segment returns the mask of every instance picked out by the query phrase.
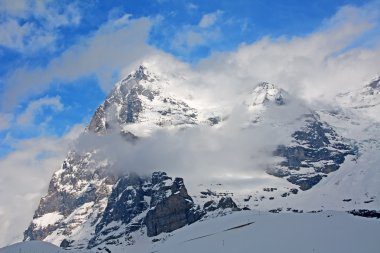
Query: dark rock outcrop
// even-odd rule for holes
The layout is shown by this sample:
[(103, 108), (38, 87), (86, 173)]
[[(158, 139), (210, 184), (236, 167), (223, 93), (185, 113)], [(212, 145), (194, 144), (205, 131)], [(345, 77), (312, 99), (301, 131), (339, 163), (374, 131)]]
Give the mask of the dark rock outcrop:
[(225, 209), (228, 208), (237, 208), (237, 206), (235, 202), (233, 201), (231, 197), (222, 197), (219, 201), (217, 208)]
[(217, 204), (214, 200), (207, 201), (204, 205), (203, 208), (204, 211), (209, 212), (214, 211), (218, 209), (224, 209), (231, 208), (233, 211), (240, 210), (236, 204), (232, 199), (231, 197), (222, 197)]
[(203, 210), (207, 211), (205, 212), (210, 212), (216, 210), (218, 207), (217, 203), (213, 200), (209, 200), (211, 201), (206, 201), (208, 202), (204, 203)]
[(89, 241), (88, 248), (94, 247), (105, 241), (112, 243), (119, 238), (129, 233), (142, 228), (143, 218), (137, 219), (137, 221), (133, 219), (142, 214), (149, 207), (149, 203), (146, 202), (144, 197), (150, 195), (150, 179), (143, 177), (141, 177), (134, 173), (128, 175), (120, 178), (113, 187), (112, 191), (108, 199), (108, 202), (100, 221), (95, 228), (95, 236)]
[(359, 216), (369, 218), (375, 218), (380, 219), (380, 211), (372, 210), (362, 209), (358, 209), (360, 210), (353, 210), (348, 212), (356, 216)]
[(301, 190), (307, 190), (321, 181), (323, 177), (321, 175), (317, 174), (317, 175), (305, 177), (299, 176), (290, 176), (287, 180), (290, 182), (299, 186)]
[(62, 241), (60, 245), (60, 247), (65, 249), (68, 248), (73, 241), (72, 241), (66, 239), (62, 240)]
[(152, 174), (152, 192), (150, 208), (145, 218), (145, 224), (147, 228), (147, 234), (149, 237), (158, 235), (163, 232), (170, 232), (199, 220), (204, 214), (200, 209), (199, 206), (195, 206), (192, 199), (188, 194), (182, 178), (175, 178), (174, 181), (163, 172), (157, 172)]
[(133, 218), (144, 211), (148, 208), (148, 203), (143, 199), (146, 194), (143, 188), (143, 184), (147, 181), (142, 178), (136, 174), (132, 173), (130, 175), (120, 178), (114, 186), (111, 194), (108, 199), (108, 203), (101, 220), (96, 227), (95, 232), (97, 233), (102, 230), (105, 226), (114, 221), (120, 221), (125, 224), (129, 223)]
[[(299, 186), (301, 190), (308, 190), (316, 184), (325, 176), (330, 173), (339, 169), (341, 164), (344, 162), (347, 155), (353, 155), (357, 154), (357, 149), (347, 140), (341, 137), (328, 125), (320, 120), (317, 114), (304, 115), (306, 126), (292, 134), (292, 142), (289, 146), (281, 145), (273, 152), (274, 156), (286, 158), (274, 168), (268, 169), (267, 172), (272, 175), (285, 178), (290, 182)], [(314, 170), (311, 173), (310, 169)]]

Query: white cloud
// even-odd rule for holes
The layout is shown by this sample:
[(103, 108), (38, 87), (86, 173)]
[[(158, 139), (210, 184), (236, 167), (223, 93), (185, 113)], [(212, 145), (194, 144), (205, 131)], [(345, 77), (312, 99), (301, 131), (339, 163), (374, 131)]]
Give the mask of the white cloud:
[(7, 129), (11, 126), (11, 122), (13, 118), (14, 117), (10, 114), (4, 114), (0, 113), (0, 131), (6, 130)]
[(281, 38), (274, 39), (267, 37), (248, 45), (243, 43), (235, 52), (223, 53), (216, 53), (203, 61), (196, 67), (203, 72), (203, 76), (211, 83), (217, 83), (219, 90), (227, 90), (227, 94), (233, 90), (243, 90), (251, 85), (260, 81), (266, 81), (274, 83), (293, 93), (297, 93), (307, 99), (313, 99), (332, 96), (339, 92), (347, 91), (361, 86), (379, 72), (380, 60), (380, 45), (378, 41), (372, 48), (356, 47), (351, 47), (352, 43), (372, 32), (376, 32), (376, 28), (379, 24), (374, 23), (374, 15), (379, 15), (368, 8), (362, 9), (348, 6), (341, 9), (333, 18), (326, 20), (323, 26), (315, 32), (303, 37)]
[(177, 50), (178, 51), (185, 51), (189, 50), (194, 47), (197, 46), (204, 44), (206, 41), (202, 33), (194, 31), (190, 29), (184, 31), (180, 33), (177, 33), (171, 44), (172, 48)]
[(40, 49), (49, 50), (54, 50), (54, 44), (57, 38), (56, 29), (60, 27), (78, 25), (81, 19), (80, 13), (74, 4), (70, 4), (61, 10), (57, 9), (60, 8), (51, 1), (40, 1), (36, 0), (28, 1), (23, 0), (15, 1), (5, 0), (0, 2), (0, 13), (3, 17), (0, 23), (0, 45), (23, 53), (28, 54)]
[(203, 15), (198, 25), (202, 28), (207, 28), (215, 24), (220, 17), (222, 16), (223, 12), (219, 10), (218, 10), (215, 12)]
[(38, 27), (33, 23), (28, 22), (26, 23), (21, 23), (14, 19), (9, 19), (0, 24), (0, 45), (9, 48), (26, 53), (29, 53), (36, 50), (43, 48), (50, 50), (49, 46), (50, 47), (56, 39), (56, 35), (48, 30), (42, 29)]
[(96, 75), (100, 80), (102, 86), (107, 93), (112, 86), (112, 75), (126, 66), (139, 61), (147, 55), (155, 53), (157, 51), (149, 46), (145, 43), (152, 22), (146, 18), (132, 20), (122, 17), (121, 19), (107, 23), (100, 28), (94, 35), (88, 38), (84, 38), (76, 45), (68, 49), (60, 56), (50, 61), (46, 68), (38, 68), (34, 69), (26, 68), (20, 68), (14, 71), (6, 81), (7, 85), (5, 92), (3, 93), (1, 106), (6, 110), (12, 109), (20, 100), (30, 95), (45, 91), (49, 86), (53, 80), (68, 81), (72, 81), (80, 77), (92, 74)]
[(194, 48), (204, 45), (212, 43), (216, 41), (222, 37), (222, 34), (219, 28), (204, 30), (205, 29), (200, 29), (196, 26), (186, 26), (176, 34), (171, 42), (171, 49), (183, 55), (190, 54)]
[(186, 6), (187, 8), (187, 9), (191, 11), (196, 10), (199, 8), (196, 4), (192, 3), (190, 3)]
[(64, 7), (62, 12), (56, 8), (54, 8), (54, 2), (50, 1), (36, 1), (34, 7), (33, 11), (33, 15), (44, 20), (45, 24), (45, 28), (52, 29), (63, 26), (72, 25), (79, 25), (81, 18), (80, 12), (74, 4), (70, 4)]
[(20, 49), (24, 47), (24, 38), (32, 31), (33, 27), (31, 24), (27, 23), (20, 25), (16, 20), (10, 19), (12, 20), (6, 20), (8, 21), (2, 23), (0, 27), (0, 44), (6, 47), (11, 48), (16, 48)]
[(37, 113), (39, 113), (43, 107), (50, 107), (56, 111), (60, 111), (63, 110), (64, 106), (60, 101), (60, 97), (46, 97), (30, 102), (24, 112), (18, 116), (17, 121), (18, 125), (28, 125), (32, 123)]
[(10, 0), (4, 0), (0, 1), (0, 10), (1, 10), (7, 14), (13, 16), (18, 17), (24, 17), (30, 7), (28, 3), (32, 3), (30, 1), (24, 0), (16, 0), (18, 1)]
[(222, 34), (219, 27), (212, 27), (218, 20), (222, 16), (223, 12), (219, 10), (215, 12), (203, 15), (198, 25), (188, 25), (184, 26), (181, 30), (176, 33), (170, 45), (171, 49), (182, 54), (191, 54), (192, 50), (196, 47), (212, 43), (214, 41), (216, 41), (222, 37)]
[(31, 219), (41, 197), (46, 194), (49, 181), (53, 172), (59, 168), (69, 147), (73, 140), (77, 138), (85, 127), (78, 125), (73, 127), (69, 133), (60, 138), (39, 138), (20, 141), (10, 140), (16, 150), (4, 158), (0, 159), (0, 203), (2, 203), (0, 207), (0, 245), (3, 245), (21, 240), (23, 231), (26, 229)]
[[(374, 39), (379, 33), (379, 14), (376, 8), (366, 6), (362, 8), (348, 6), (341, 8), (331, 19), (326, 19), (316, 31), (303, 36), (273, 38), (265, 37), (253, 43), (240, 45), (236, 50), (231, 52), (215, 53), (194, 66), (193, 70), (198, 73), (193, 75), (195, 80), (185, 80), (197, 86), (205, 86), (211, 96), (215, 96), (224, 101), (241, 92), (245, 92), (258, 82), (267, 81), (282, 87), (291, 93), (299, 95), (307, 100), (323, 99), (330, 99), (338, 93), (352, 90), (363, 86), (376, 75), (380, 73), (380, 42), (378, 36), (375, 43), (367, 44), (357, 44), (358, 41), (362, 41), (369, 37)], [(178, 44), (178, 49), (186, 50), (187, 33), (183, 31), (179, 33), (182, 37)], [(167, 64), (165, 58), (157, 65), (170, 69), (174, 64)], [(202, 43), (202, 37), (195, 36), (195, 42)], [(188, 31), (194, 31), (191, 26), (184, 29)], [(179, 38), (175, 37), (173, 43)]]
[[(242, 101), (235, 100), (236, 104), (232, 105), (228, 120), (224, 121), (220, 126), (213, 128), (206, 126), (191, 127), (185, 130), (163, 129), (155, 131), (147, 138), (141, 138), (135, 143), (127, 142), (117, 133), (101, 136), (89, 133), (81, 136), (76, 143), (75, 149), (79, 152), (87, 152), (96, 148), (97, 152), (93, 158), (101, 161), (107, 159), (112, 165), (109, 169), (117, 174), (121, 174), (133, 171), (143, 175), (150, 174), (157, 170), (163, 170), (171, 175), (180, 176), (185, 178), (188, 186), (192, 186), (207, 182), (218, 180), (224, 184), (236, 180), (236, 176), (229, 179), (225, 175), (236, 175), (252, 179), (259, 174), (263, 174), (265, 170), (274, 160), (272, 153), (277, 145), (285, 143), (299, 121), (300, 116), (307, 111), (295, 100), (285, 106), (276, 106), (269, 108), (265, 113), (265, 119), (258, 125), (252, 126), (247, 124), (252, 114), (247, 107), (238, 103)], [(202, 174), (202, 179), (198, 177)]]

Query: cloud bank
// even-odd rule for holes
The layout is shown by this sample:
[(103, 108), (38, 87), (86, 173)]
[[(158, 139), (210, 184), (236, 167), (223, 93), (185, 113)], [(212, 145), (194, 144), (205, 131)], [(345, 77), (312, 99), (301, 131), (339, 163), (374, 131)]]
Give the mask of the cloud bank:
[(368, 38), (370, 31), (379, 28), (379, 11), (368, 8), (361, 9), (348, 6), (340, 9), (336, 15), (327, 21), (319, 30), (304, 37), (280, 38), (270, 38), (266, 37), (254, 43), (241, 45), (235, 52), (223, 53), (216, 53), (199, 63), (197, 69), (204, 72), (207, 79), (225, 85), (227, 90), (234, 89), (241, 89), (245, 85), (260, 81), (266, 81), (277, 84), (292, 93), (296, 93), (308, 100), (319, 99), (323, 96), (328, 99), (340, 92), (354, 89), (362, 86), (376, 75), (380, 74), (380, 44), (378, 40), (367, 47), (353, 47), (357, 40)]

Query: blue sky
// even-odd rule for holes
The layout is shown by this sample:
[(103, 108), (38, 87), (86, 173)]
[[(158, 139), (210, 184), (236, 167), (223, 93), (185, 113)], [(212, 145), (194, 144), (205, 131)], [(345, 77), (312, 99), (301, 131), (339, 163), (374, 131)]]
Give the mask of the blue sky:
[[(91, 40), (106, 34), (107, 38), (112, 40), (113, 35), (118, 42), (116, 45), (126, 58), (124, 65), (128, 65), (129, 50), (133, 51), (133, 45), (140, 43), (145, 45), (138, 49), (148, 51), (153, 48), (167, 53), (182, 61), (194, 65), (213, 54), (220, 52), (232, 52), (244, 44), (252, 44), (264, 37), (290, 39), (296, 36), (301, 37), (317, 31), (344, 6), (364, 7), (372, 4), (378, 7), (374, 1), (352, 0), (331, 0), (309, 1), (288, 0), (258, 1), (248, 0), (222, 1), (218, 0), (202, 1), (139, 0), (121, 1), (48, 1), (0, 0), (0, 95), (0, 157), (4, 157), (15, 150), (14, 144), (21, 140), (47, 136), (64, 136), (75, 124), (87, 124), (97, 106), (102, 102), (113, 83), (119, 79), (124, 60), (118, 59), (118, 63), (108, 68), (106, 62), (119, 57), (118, 51), (112, 51), (102, 64), (87, 68), (72, 74), (76, 69), (74, 65), (61, 72), (57, 69), (66, 60), (75, 64), (75, 52), (80, 52), (86, 46), (91, 47)], [(100, 52), (108, 49), (99, 42), (93, 49), (101, 54), (88, 56), (79, 54), (78, 65), (91, 65), (94, 61), (102, 61), (103, 56)], [(378, 36), (373, 30), (365, 36), (358, 38), (352, 46), (361, 46), (372, 40), (377, 41)], [(141, 29), (123, 32), (133, 21), (140, 22)], [(127, 22), (118, 27), (117, 22), (128, 18)], [(128, 36), (116, 35), (120, 31)], [(132, 55), (132, 59), (138, 59), (139, 55)]]

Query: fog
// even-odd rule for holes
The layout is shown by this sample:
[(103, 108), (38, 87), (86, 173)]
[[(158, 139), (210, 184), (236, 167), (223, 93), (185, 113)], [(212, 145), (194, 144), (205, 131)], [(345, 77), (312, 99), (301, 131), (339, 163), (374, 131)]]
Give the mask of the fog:
[(201, 125), (183, 129), (179, 128), (171, 129), (160, 129), (152, 133), (149, 137), (141, 138), (134, 140), (122, 138), (117, 128), (112, 133), (101, 135), (86, 132), (75, 142), (75, 150), (80, 153), (95, 151), (94, 160), (102, 160), (106, 159), (111, 162), (110, 173), (125, 174), (129, 172), (136, 172), (142, 175), (148, 175), (155, 171), (163, 170), (171, 176), (180, 176), (185, 178), (186, 182), (193, 185), (208, 182), (226, 182), (230, 180), (248, 179), (264, 172), (269, 167), (280, 160), (272, 155), (278, 144), (289, 144), (291, 135), (301, 122), (295, 120), (305, 110), (300, 110), (299, 104), (290, 102), (282, 106), (270, 106), (264, 111), (260, 123), (252, 124), (249, 119), (252, 115), (247, 106), (241, 105), (236, 106), (232, 109), (228, 119), (215, 126)]

